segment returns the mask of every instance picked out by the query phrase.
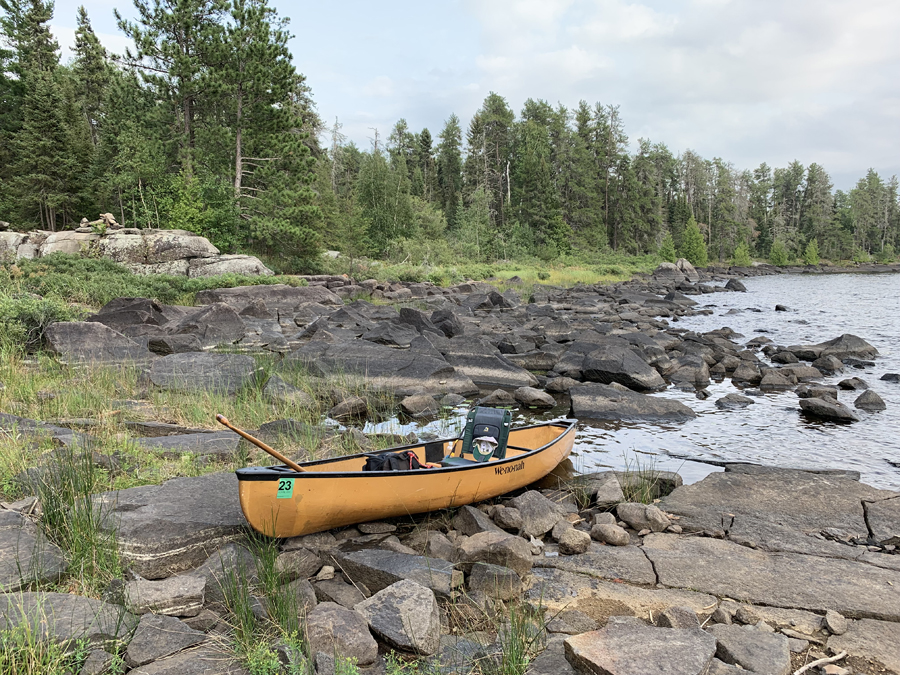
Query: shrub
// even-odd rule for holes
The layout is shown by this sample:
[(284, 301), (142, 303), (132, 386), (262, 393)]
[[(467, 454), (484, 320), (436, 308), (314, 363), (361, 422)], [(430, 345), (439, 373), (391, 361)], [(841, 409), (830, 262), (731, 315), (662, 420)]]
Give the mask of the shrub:
[(695, 219), (691, 217), (686, 225), (679, 251), (680, 256), (686, 259), (696, 267), (706, 267), (708, 263), (708, 255), (706, 246), (698, 225)]
[(817, 240), (812, 238), (807, 244), (803, 256), (804, 262), (808, 265), (817, 265), (820, 259)]
[(52, 323), (59, 321), (70, 321), (77, 318), (76, 312), (61, 300), (41, 298), (26, 294), (0, 296), (0, 346), (22, 348), (29, 353), (35, 351), (43, 347), (45, 330)]
[(749, 252), (749, 248), (746, 242), (740, 242), (734, 251), (732, 263), (734, 266), (743, 267), (748, 267), (753, 263)]
[(895, 250), (893, 244), (886, 244), (882, 250), (876, 255), (876, 259), (878, 263), (886, 264), (894, 261), (895, 257)]
[(659, 258), (663, 261), (673, 263), (677, 260), (677, 255), (673, 239), (671, 233), (667, 232), (660, 246), (658, 253)]
[(776, 239), (771, 248), (769, 256), (769, 261), (772, 265), (779, 266), (784, 266), (788, 264), (789, 260), (789, 255), (786, 247), (783, 241)]

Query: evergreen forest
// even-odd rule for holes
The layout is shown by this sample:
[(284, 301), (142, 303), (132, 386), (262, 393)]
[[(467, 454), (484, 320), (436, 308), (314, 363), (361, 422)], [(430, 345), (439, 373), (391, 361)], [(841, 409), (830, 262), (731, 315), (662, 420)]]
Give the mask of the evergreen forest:
[(364, 149), (345, 139), (339, 120), (320, 120), (310, 88), (289, 52), (289, 22), (264, 0), (135, 0), (136, 20), (117, 19), (120, 30), (133, 41), (134, 49), (114, 56), (99, 41), (83, 6), (78, 11), (74, 58), (64, 65), (50, 28), (53, 0), (0, 0), (0, 218), (16, 229), (63, 230), (108, 211), (127, 227), (186, 229), (207, 237), (225, 253), (255, 252), (281, 272), (317, 271), (324, 249), (336, 249), (351, 260), (364, 256), (424, 264), (529, 259), (544, 261), (584, 260), (603, 253), (673, 259), (680, 254), (699, 264), (767, 259), (782, 264), (799, 260), (893, 260), (900, 235), (898, 181), (871, 170), (848, 192), (835, 190), (826, 168), (816, 163), (748, 169), (642, 138), (631, 145), (618, 106), (581, 100), (573, 109), (530, 98), (517, 114), (500, 94), (490, 93), (465, 127), (451, 111), (440, 131), (412, 130), (403, 118)]

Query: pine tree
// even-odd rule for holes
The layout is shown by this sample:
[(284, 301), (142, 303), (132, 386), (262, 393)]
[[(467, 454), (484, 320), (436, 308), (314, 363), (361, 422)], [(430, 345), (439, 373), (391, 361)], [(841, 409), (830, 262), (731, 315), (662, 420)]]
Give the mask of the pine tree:
[(78, 98), (90, 129), (91, 139), (94, 146), (99, 145), (99, 137), (107, 88), (109, 87), (111, 66), (106, 52), (93, 30), (86, 11), (83, 5), (78, 8), (77, 22), (78, 26), (75, 35), (75, 57), (73, 68), (76, 79)]
[(745, 241), (741, 241), (737, 246), (733, 252), (732, 265), (739, 267), (749, 267), (752, 263), (749, 248)]
[(439, 136), (440, 140), (436, 164), (437, 176), (437, 201), (443, 210), (449, 227), (452, 231), (458, 224), (458, 207), (462, 191), (462, 133), (458, 118), (455, 114), (451, 114)]
[(569, 197), (567, 201), (566, 218), (571, 225), (576, 237), (583, 246), (599, 250), (607, 246), (606, 227), (604, 217), (602, 195), (595, 157), (594, 139), (595, 135), (593, 112), (588, 104), (582, 100), (574, 114), (575, 128), (572, 141), (572, 157), (570, 175), (567, 180), (569, 188)]
[(788, 264), (789, 260), (789, 254), (787, 248), (782, 240), (776, 239), (772, 245), (769, 256), (769, 261), (772, 265), (779, 266), (784, 266)]
[(511, 193), (511, 156), (514, 141), (513, 126), (515, 116), (504, 98), (494, 92), (490, 92), (479, 109), (472, 118), (467, 135), (467, 155), (465, 163), (465, 186), (467, 195), (471, 196), (478, 187), (482, 187), (489, 200), (492, 226), (501, 231), (506, 229), (507, 219), (506, 208), (509, 204)]
[(682, 239), (682, 243), (678, 250), (680, 257), (687, 259), (690, 263), (696, 267), (705, 267), (708, 263), (708, 256), (706, 247), (703, 236), (695, 219), (692, 216), (687, 222)]

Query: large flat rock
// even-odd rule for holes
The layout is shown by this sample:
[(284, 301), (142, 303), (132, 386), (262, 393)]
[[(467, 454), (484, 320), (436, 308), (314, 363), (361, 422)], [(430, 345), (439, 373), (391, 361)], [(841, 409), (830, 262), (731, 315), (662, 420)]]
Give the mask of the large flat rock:
[(63, 362), (108, 365), (125, 364), (138, 365), (147, 363), (156, 357), (148, 349), (115, 330), (101, 323), (93, 322), (58, 322), (50, 325), (45, 332), (45, 336), (49, 350), (57, 355)]
[(144, 486), (95, 495), (95, 503), (104, 510), (107, 527), (118, 527), (118, 540), (121, 554), (133, 569), (144, 578), (161, 579), (199, 566), (222, 545), (241, 536), (248, 528), (239, 505), (237, 479), (231, 471), (196, 477), (174, 479), (157, 486)]
[(242, 666), (233, 654), (219, 646), (202, 644), (194, 648), (186, 650), (129, 671), (129, 675), (249, 675), (249, 671)]
[(21, 514), (10, 511), (0, 511), (0, 592), (18, 591), (35, 582), (56, 581), (66, 572), (67, 566), (63, 553), (56, 545), (49, 541)]
[(772, 553), (752, 549), (721, 539), (687, 537), (665, 534), (652, 534), (645, 537), (643, 549), (653, 563), (661, 585), (673, 588), (687, 588), (720, 596), (725, 596), (749, 603), (822, 612), (833, 609), (848, 617), (900, 621), (900, 572), (853, 561), (790, 553)]
[(700, 629), (684, 629), (660, 628), (627, 623), (570, 637), (565, 640), (565, 653), (567, 659), (577, 672), (605, 675), (644, 675), (654, 673), (670, 675), (705, 675), (716, 650), (716, 639)]
[(860, 621), (851, 623), (846, 633), (842, 635), (830, 637), (828, 644), (829, 648), (836, 651), (846, 651), (852, 656), (858, 656), (876, 660), (886, 667), (900, 673), (900, 624), (891, 622), (864, 619)]
[(580, 419), (615, 420), (684, 421), (697, 416), (690, 408), (678, 401), (657, 396), (650, 396), (631, 391), (624, 391), (605, 384), (589, 384), (570, 388), (570, 392), (573, 416)]
[(61, 643), (81, 639), (97, 642), (125, 639), (137, 625), (138, 619), (122, 607), (86, 597), (68, 594), (39, 592), (0, 594), (0, 631), (22, 625), (30, 625), (39, 640)]
[(340, 297), (323, 286), (293, 287), (282, 284), (275, 284), (205, 290), (197, 293), (196, 302), (201, 305), (223, 302), (232, 306), (239, 311), (260, 299), (270, 311), (291, 312), (303, 303), (318, 303), (322, 305), (342, 306), (343, 302)]
[(602, 624), (611, 616), (636, 616), (647, 621), (669, 607), (682, 606), (689, 607), (699, 615), (710, 615), (716, 608), (719, 602), (712, 595), (686, 590), (642, 588), (553, 569), (534, 568), (530, 586), (523, 595), (527, 602), (555, 614), (566, 609), (577, 609)]
[(866, 504), (867, 519), (873, 537), (881, 543), (891, 545), (900, 545), (900, 495), (894, 497)]
[(816, 554), (854, 559), (862, 555), (863, 549), (812, 537), (828, 527), (864, 538), (868, 535), (862, 504), (863, 500), (876, 502), (899, 495), (892, 492), (874, 488), (839, 474), (817, 473), (786, 469), (768, 469), (746, 473), (744, 468), (735, 467), (738, 471), (730, 470), (711, 474), (699, 482), (679, 487), (661, 501), (660, 508), (681, 518), (677, 523), (688, 532), (725, 529), (731, 538), (748, 540), (767, 550)]
[(176, 459), (186, 454), (226, 459), (233, 457), (238, 449), (240, 437), (231, 430), (211, 433), (190, 433), (167, 436), (139, 438), (135, 440), (136, 444), (154, 452), (165, 458)]
[(286, 368), (301, 366), (316, 376), (326, 376), (334, 374), (348, 374), (363, 377), (376, 388), (390, 390), (402, 396), (420, 393), (448, 393), (471, 394), (478, 392), (478, 388), (469, 377), (459, 372), (444, 360), (407, 350), (394, 349), (364, 340), (354, 340), (331, 343), (323, 341), (311, 341), (285, 358), (283, 363)]
[(414, 581), (442, 597), (450, 597), (452, 591), (463, 583), (463, 574), (454, 568), (453, 563), (435, 558), (428, 558), (385, 550), (367, 549), (348, 553), (335, 553), (334, 558), (339, 567), (352, 582), (362, 583), (373, 593), (380, 591), (404, 579)]
[(656, 583), (656, 577), (651, 564), (640, 548), (633, 546), (608, 546), (592, 543), (589, 551), (583, 554), (535, 559), (534, 567), (557, 569), (603, 579), (618, 580), (641, 585), (652, 585)]

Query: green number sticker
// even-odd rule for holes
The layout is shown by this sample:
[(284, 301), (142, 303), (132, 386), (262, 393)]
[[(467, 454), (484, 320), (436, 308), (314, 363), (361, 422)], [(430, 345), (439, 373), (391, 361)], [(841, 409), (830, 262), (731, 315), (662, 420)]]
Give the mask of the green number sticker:
[(278, 480), (278, 488), (276, 498), (281, 499), (288, 498), (292, 498), (294, 483), (295, 478), (286, 478)]

